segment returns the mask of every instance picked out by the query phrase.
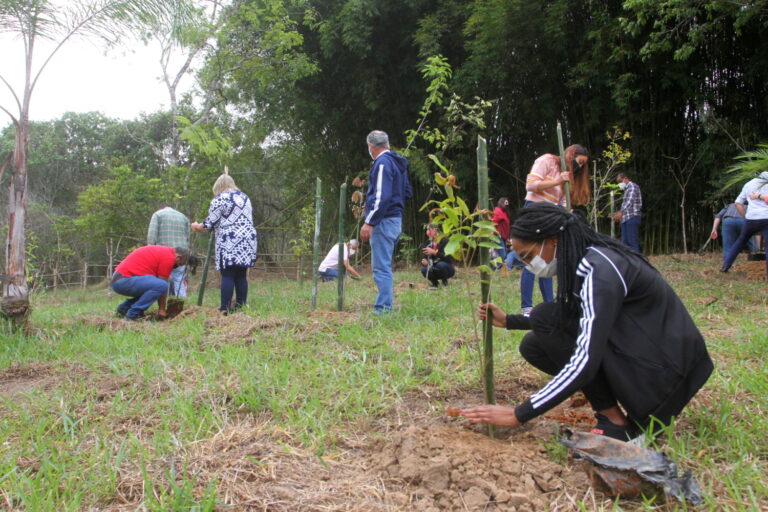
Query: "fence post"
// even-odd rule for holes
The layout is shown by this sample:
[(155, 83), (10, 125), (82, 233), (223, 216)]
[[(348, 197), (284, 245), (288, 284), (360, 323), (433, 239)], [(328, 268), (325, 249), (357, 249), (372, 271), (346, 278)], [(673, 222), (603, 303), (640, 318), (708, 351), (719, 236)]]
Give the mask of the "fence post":
[(342, 311), (344, 298), (344, 280), (346, 272), (346, 268), (344, 265), (344, 244), (345, 228), (346, 196), (347, 184), (343, 183), (340, 188), (339, 203), (339, 233), (338, 237), (339, 241), (338, 280), (338, 290), (337, 311)]
[(318, 277), (320, 233), (320, 229), (322, 206), (322, 180), (318, 177), (316, 180), (315, 225), (314, 230), (313, 247), (312, 268), (311, 311), (316, 310), (317, 296)]
[(88, 265), (87, 260), (85, 263), (84, 261), (83, 272), (82, 287), (85, 288), (87, 287), (88, 269)]

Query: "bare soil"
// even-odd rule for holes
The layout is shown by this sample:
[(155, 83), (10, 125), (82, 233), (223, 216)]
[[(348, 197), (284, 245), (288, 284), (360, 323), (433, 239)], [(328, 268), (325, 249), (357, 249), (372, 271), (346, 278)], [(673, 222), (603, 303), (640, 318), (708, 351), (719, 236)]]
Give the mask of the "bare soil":
[[(180, 447), (175, 457), (154, 460), (146, 470), (161, 482), (168, 478), (171, 468), (185, 468), (185, 478), (195, 478), (195, 492), (201, 499), (210, 480), (217, 480), (217, 499), (230, 510), (309, 511), (442, 511), (446, 510), (523, 511), (545, 510), (566, 496), (582, 496), (591, 492), (585, 472), (563, 460), (556, 462), (546, 449), (552, 443), (556, 429), (565, 426), (587, 430), (593, 421), (588, 405), (578, 396), (515, 432), (499, 429), (494, 440), (485, 435), (483, 428), (446, 414), (442, 403), (464, 407), (481, 402), (479, 394), (457, 391), (443, 396), (422, 391), (411, 395), (366, 426), (352, 425), (342, 439), (333, 455), (319, 457), (305, 449), (286, 432), (273, 424), (269, 416), (234, 415), (220, 431), (189, 446)], [(75, 376), (93, 380), (94, 395), (107, 412), (112, 396), (124, 387), (148, 385), (122, 377), (116, 378), (77, 367), (64, 368), (41, 364), (10, 367), (0, 374), (0, 396), (8, 398), (37, 390), (63, 386)], [(144, 474), (128, 460), (120, 470), (114, 497), (97, 507), (101, 510), (134, 510), (144, 499)], [(540, 378), (536, 374), (498, 383), (499, 394), (515, 401), (538, 386)], [(153, 418), (123, 418), (114, 430), (115, 435), (130, 435), (145, 439)], [(35, 472), (38, 460), (17, 461), (20, 466)]]

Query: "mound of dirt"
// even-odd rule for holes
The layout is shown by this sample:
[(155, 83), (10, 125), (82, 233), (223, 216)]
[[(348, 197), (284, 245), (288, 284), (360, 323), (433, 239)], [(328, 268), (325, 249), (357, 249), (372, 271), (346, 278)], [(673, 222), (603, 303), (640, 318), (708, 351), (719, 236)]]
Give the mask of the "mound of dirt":
[(548, 500), (542, 495), (560, 488), (563, 468), (542, 457), (540, 447), (530, 441), (519, 443), (495, 439), (467, 430), (450, 426), (431, 428), (411, 426), (395, 434), (379, 450), (375, 450), (371, 460), (373, 467), (378, 469), (390, 489), (400, 487), (402, 491), (392, 493), (392, 501), (405, 509), (420, 511), (463, 510), (506, 511), (536, 511), (546, 509)]
[(728, 272), (742, 272), (746, 274), (748, 279), (752, 281), (759, 280), (766, 280), (766, 261), (749, 261), (733, 266)]

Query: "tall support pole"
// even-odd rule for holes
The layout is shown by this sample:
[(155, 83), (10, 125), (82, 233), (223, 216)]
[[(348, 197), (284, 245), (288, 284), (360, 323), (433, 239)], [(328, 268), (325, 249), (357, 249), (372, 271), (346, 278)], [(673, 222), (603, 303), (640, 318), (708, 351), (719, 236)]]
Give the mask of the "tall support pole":
[(208, 272), (215, 244), (215, 232), (212, 230), (210, 234), (209, 239), (207, 254), (203, 269), (198, 295), (197, 305), (202, 307), (205, 290)]
[[(561, 172), (567, 172), (567, 167), (565, 159), (563, 138), (562, 134), (562, 130), (560, 120), (557, 123), (557, 133), (559, 150), (560, 156)], [(567, 181), (563, 183), (563, 190), (566, 202), (566, 209), (571, 212), (570, 182)]]
[(610, 192), (610, 234), (611, 238), (615, 238), (615, 222), (613, 216), (615, 212), (614, 196), (614, 192), (612, 189)]
[(311, 308), (312, 312), (316, 309), (317, 297), (318, 275), (318, 271), (320, 252), (320, 232), (322, 209), (322, 180), (318, 176), (316, 182), (315, 222), (313, 244), (312, 273)]
[(339, 226), (338, 237), (339, 243), (338, 247), (339, 251), (338, 266), (338, 290), (337, 311), (342, 311), (344, 299), (344, 284), (346, 269), (344, 262), (344, 245), (346, 206), (346, 200), (347, 184), (343, 183), (340, 188), (339, 201)]
[[(492, 317), (490, 313), (483, 322), (483, 351), (482, 366), (485, 394), (485, 400), (487, 404), (495, 404), (493, 346)], [(480, 211), (489, 209), (489, 191), (488, 180), (487, 147), (485, 139), (478, 135), (477, 158), (478, 195)], [(490, 284), (491, 280), (489, 248), (480, 246), (480, 259), (484, 270), (481, 271), (481, 303), (490, 303)], [(487, 425), (487, 435), (494, 438), (495, 430), (493, 425)]]

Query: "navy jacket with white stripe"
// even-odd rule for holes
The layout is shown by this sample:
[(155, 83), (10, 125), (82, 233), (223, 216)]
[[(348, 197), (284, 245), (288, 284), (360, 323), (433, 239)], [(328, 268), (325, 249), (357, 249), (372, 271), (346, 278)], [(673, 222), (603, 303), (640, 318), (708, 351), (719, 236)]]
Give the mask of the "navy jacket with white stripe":
[(545, 412), (563, 401), (593, 379), (602, 367), (614, 396), (627, 412), (630, 419), (644, 426), (654, 417), (666, 423), (679, 413), (706, 381), (714, 368), (703, 338), (678, 296), (657, 271), (638, 257), (626, 255), (606, 247), (589, 247), (576, 272), (580, 306), (579, 329), (574, 351), (569, 362), (548, 384), (515, 409), (518, 420), (524, 422)]
[(408, 162), (406, 158), (388, 150), (379, 154), (372, 164), (368, 179), (368, 188), (365, 203), (365, 223), (375, 227), (381, 219), (389, 217), (401, 217), (406, 200), (412, 196), (412, 191), (408, 175)]

